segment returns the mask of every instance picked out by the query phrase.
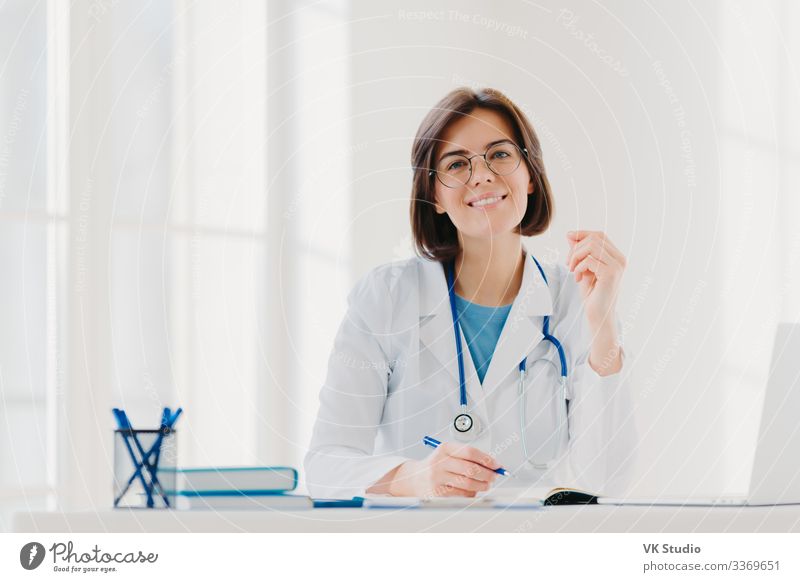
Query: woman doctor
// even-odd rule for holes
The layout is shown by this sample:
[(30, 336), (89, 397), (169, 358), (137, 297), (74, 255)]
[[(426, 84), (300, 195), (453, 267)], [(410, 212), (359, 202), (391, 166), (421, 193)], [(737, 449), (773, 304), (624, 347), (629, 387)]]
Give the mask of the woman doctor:
[[(336, 336), (305, 467), (309, 494), (318, 498), (346, 498), (372, 493), (406, 496), (472, 496), (510, 479), (545, 486), (576, 486), (607, 494), (626, 483), (626, 468), (636, 439), (625, 362), (614, 308), (627, 260), (602, 231), (576, 231), (566, 234), (570, 251), (563, 264), (547, 266), (525, 251), (521, 237), (544, 233), (553, 215), (553, 202), (537, 134), (521, 110), (498, 90), (460, 88), (450, 93), (429, 112), (418, 131), (412, 149), (413, 179), (411, 222), (419, 257), (377, 267), (359, 281), (348, 297), (348, 311)], [(435, 449), (423, 445), (425, 435), (443, 443)], [(514, 477), (500, 476), (493, 470), (505, 467)]]

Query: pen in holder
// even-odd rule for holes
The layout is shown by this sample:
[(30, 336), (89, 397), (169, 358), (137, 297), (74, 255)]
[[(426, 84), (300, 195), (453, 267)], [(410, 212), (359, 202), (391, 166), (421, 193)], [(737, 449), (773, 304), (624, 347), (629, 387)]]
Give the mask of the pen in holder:
[(158, 429), (133, 429), (125, 412), (116, 408), (112, 410), (119, 427), (114, 431), (114, 507), (128, 507), (167, 508), (174, 507), (175, 471), (164, 471), (163, 469), (175, 469), (177, 462), (176, 434), (173, 426), (182, 412), (181, 407), (173, 414), (169, 408), (165, 408), (162, 415), (161, 424)]

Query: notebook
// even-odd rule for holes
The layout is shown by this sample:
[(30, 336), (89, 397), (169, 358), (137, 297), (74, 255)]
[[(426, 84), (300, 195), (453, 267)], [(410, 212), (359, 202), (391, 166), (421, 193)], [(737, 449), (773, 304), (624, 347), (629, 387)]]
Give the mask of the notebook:
[(281, 493), (294, 490), (297, 486), (298, 472), (294, 468), (282, 466), (273, 466), (269, 467), (208, 467), (159, 469), (159, 472), (172, 472), (176, 474), (175, 487), (177, 491), (210, 492), (252, 492), (261, 495), (268, 493)]
[(475, 498), (463, 497), (397, 497), (377, 495), (367, 495), (364, 500), (363, 507), (380, 509), (399, 508), (538, 508), (543, 506), (596, 504), (599, 495), (576, 489), (563, 487), (555, 488), (545, 487), (513, 488), (505, 487), (477, 494)]

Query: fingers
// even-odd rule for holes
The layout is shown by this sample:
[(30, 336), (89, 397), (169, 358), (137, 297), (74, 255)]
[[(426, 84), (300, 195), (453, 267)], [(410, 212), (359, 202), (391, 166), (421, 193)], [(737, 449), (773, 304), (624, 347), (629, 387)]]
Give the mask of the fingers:
[(595, 241), (587, 240), (580, 243), (573, 248), (568, 258), (567, 266), (570, 271), (574, 270), (575, 266), (588, 256), (593, 256), (601, 260), (606, 264), (616, 262), (614, 258), (610, 256), (607, 250)]
[(438, 496), (463, 496), (472, 497), (478, 492), (489, 490), (499, 475), (490, 468), (500, 468), (499, 463), (489, 455), (473, 447), (459, 443), (447, 442), (440, 445), (429, 460), (434, 484), (431, 494)]
[(469, 476), (470, 468), (465, 466), (469, 464), (476, 468), (478, 466), (468, 462), (450, 458), (450, 460), (455, 462), (452, 466), (452, 470), (444, 469), (437, 471), (438, 476), (435, 479), (436, 485), (431, 493), (436, 496), (440, 496), (450, 494), (454, 494), (458, 495), (467, 493), (472, 496), (479, 492), (487, 491), (491, 488), (492, 483), (474, 478)]
[(581, 241), (593, 231), (575, 230), (577, 231), (568, 231), (566, 236), (570, 245), (570, 247), (574, 247), (577, 243)]
[(585, 278), (586, 282), (586, 285), (581, 287), (584, 292), (593, 288), (596, 281), (596, 278), (592, 272), (590, 271), (586, 272), (576, 273), (575, 277), (576, 283), (581, 283)]
[(593, 289), (595, 284), (598, 279), (598, 274), (599, 266), (595, 265), (592, 257), (588, 257), (580, 264), (582, 269), (574, 271), (575, 282), (581, 284), (581, 290), (584, 296)]
[(574, 245), (571, 249), (567, 259), (567, 265), (570, 270), (588, 254), (592, 254), (609, 262), (616, 259), (611, 254), (610, 250), (604, 240), (595, 237), (587, 238)]
[(573, 231), (567, 231), (567, 238), (574, 242), (578, 242), (593, 234), (602, 234), (602, 231), (580, 230)]
[(491, 487), (491, 483), (470, 478), (461, 474), (453, 473), (448, 473), (446, 482), (457, 488), (474, 493), (485, 491), (488, 491)]
[(586, 257), (590, 255), (598, 259), (602, 262), (617, 269), (621, 272), (625, 268), (626, 262), (623, 256), (621, 260), (616, 256), (607, 242), (596, 238), (588, 238), (573, 247), (568, 257), (567, 262), (569, 270), (574, 270), (575, 266), (579, 263)]
[(581, 258), (573, 260), (575, 256), (579, 251), (588, 247), (592, 249), (591, 253), (597, 256), (608, 263), (612, 262), (620, 264), (623, 268), (627, 265), (627, 261), (624, 255), (602, 231), (572, 231), (567, 234), (567, 238), (571, 248), (567, 261), (571, 269)]
[(574, 271), (578, 281), (582, 278), (584, 273), (587, 271), (599, 278), (604, 276), (608, 270), (608, 265), (599, 259), (591, 255), (588, 255), (575, 266)]
[(491, 456), (476, 448), (470, 446), (457, 443), (448, 442), (443, 444), (439, 449), (450, 456), (460, 458), (482, 466), (492, 470), (500, 468), (500, 464)]
[(453, 457), (450, 457), (443, 463), (442, 468), (446, 471), (462, 476), (466, 479), (477, 481), (485, 484), (490, 485), (495, 481), (498, 476), (497, 474), (476, 463)]

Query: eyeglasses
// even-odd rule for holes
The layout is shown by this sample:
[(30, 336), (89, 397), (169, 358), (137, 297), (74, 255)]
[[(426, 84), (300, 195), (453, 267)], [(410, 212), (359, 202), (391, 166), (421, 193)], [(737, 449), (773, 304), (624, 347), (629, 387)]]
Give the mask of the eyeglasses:
[(492, 146), (483, 154), (477, 154), (470, 157), (459, 154), (450, 154), (443, 157), (439, 162), (435, 170), (430, 170), (429, 176), (435, 175), (444, 186), (450, 188), (457, 188), (466, 185), (472, 177), (473, 167), (471, 160), (476, 157), (483, 157), (488, 168), (496, 175), (503, 176), (513, 173), (519, 166), (523, 153), (527, 156), (526, 148), (521, 149), (511, 142), (502, 142)]

